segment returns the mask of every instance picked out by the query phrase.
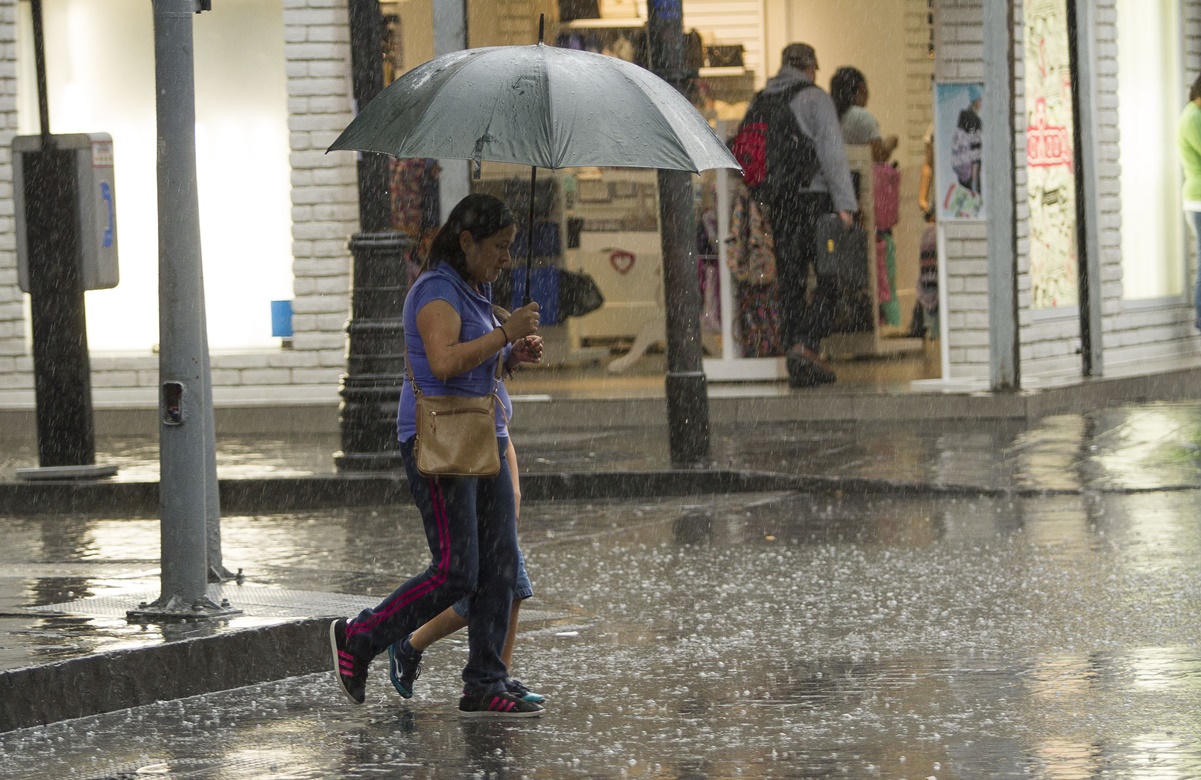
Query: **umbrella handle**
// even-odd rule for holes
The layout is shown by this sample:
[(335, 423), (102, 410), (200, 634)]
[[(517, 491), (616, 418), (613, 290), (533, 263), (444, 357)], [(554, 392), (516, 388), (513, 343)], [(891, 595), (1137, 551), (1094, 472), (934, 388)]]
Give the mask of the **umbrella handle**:
[[(531, 167), (531, 180), (527, 238), (527, 257), (525, 278), (524, 282), (525, 288), (522, 303), (523, 308), (533, 302), (530, 294), (531, 286), (533, 242), (534, 201), (536, 184), (536, 166)], [(545, 14), (539, 14), (539, 23), (538, 44), (544, 44), (544, 34)]]
[(536, 185), (536, 166), (531, 166), (531, 173), (530, 196), (528, 213), (527, 234), (527, 253), (524, 286), (523, 307), (531, 302), (531, 281), (533, 248), (534, 238), (533, 234), (535, 193)]

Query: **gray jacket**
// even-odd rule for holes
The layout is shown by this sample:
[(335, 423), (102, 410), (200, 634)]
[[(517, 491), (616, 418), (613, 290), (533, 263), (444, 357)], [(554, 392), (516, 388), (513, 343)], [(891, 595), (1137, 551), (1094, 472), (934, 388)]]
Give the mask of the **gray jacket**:
[[(859, 210), (854, 191), (841, 126), (831, 97), (822, 88), (801, 89), (790, 102), (791, 109), (801, 129), (814, 143), (821, 170), (803, 192), (829, 192), (836, 210), (854, 212)], [(777, 75), (767, 81), (763, 92), (771, 93), (783, 91), (799, 82), (812, 83), (806, 73), (790, 65), (783, 65)]]

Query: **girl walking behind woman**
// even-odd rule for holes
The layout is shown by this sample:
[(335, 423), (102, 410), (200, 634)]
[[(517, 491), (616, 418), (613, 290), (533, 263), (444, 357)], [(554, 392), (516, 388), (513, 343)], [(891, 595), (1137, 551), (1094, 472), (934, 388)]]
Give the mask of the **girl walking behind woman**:
[[(420, 677), (423, 653), (432, 644), (466, 627), (469, 622), (469, 598), (465, 597), (450, 608), (419, 628), (405, 639), (389, 647), (389, 674), (391, 682), (399, 694), (406, 699), (413, 697), (415, 681)], [(502, 653), (502, 659), (511, 674), (512, 656), (516, 639), (521, 603), (533, 595), (532, 585), (525, 568), (523, 555), (518, 551), (518, 572), (515, 582), (508, 630)], [(511, 438), (505, 455), (513, 482), (517, 518), (520, 523), (521, 497), (519, 472), (516, 453)], [(519, 680), (510, 677), (505, 681), (509, 692), (527, 701), (541, 705), (547, 698), (529, 689)], [(503, 324), (507, 317), (507, 311), (497, 315)]]
[[(506, 419), (512, 407), (502, 383), (498, 386), (497, 435), (502, 468), (495, 477), (423, 477), (415, 464), (416, 406), (413, 390), (407, 382), (401, 392), (397, 431), (410, 489), (421, 515), (431, 554), (430, 567), (403, 584), (376, 607), (331, 623), (330, 636), (335, 676), (344, 694), (355, 704), (363, 704), (370, 660), (466, 595), (469, 603), (469, 650), (459, 711), (466, 716), (534, 717), (544, 709), (509, 692), (502, 653), (508, 626), (518, 559), (514, 494), (505, 452), (509, 446)], [(493, 317), (490, 285), (511, 260), (510, 248), (515, 236), (515, 220), (509, 209), (495, 197), (476, 194), (464, 198), (453, 210), (432, 244), (427, 265), (407, 294), (403, 312), (408, 367), (423, 395), (483, 396), (493, 391), (497, 357), (508, 366), (542, 359), (537, 303), (518, 308), (502, 327)]]

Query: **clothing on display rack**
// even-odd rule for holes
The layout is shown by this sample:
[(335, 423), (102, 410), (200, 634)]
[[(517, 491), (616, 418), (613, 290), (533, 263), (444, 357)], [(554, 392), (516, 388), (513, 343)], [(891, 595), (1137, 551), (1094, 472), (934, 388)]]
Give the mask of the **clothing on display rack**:
[(939, 338), (939, 312), (937, 234), (935, 224), (932, 222), (927, 224), (920, 241), (919, 272), (917, 287), (917, 301), (915, 305), (910, 333), (916, 337), (926, 336), (932, 339)]
[(778, 288), (773, 240), (766, 207), (751, 196), (748, 187), (740, 182), (734, 196), (729, 237), (727, 241), (727, 262), (730, 268), (738, 307), (734, 336), (740, 345), (742, 357), (773, 357), (782, 355), (778, 311)]
[(439, 187), (440, 167), (436, 160), (416, 158), (412, 159), (399, 159), (391, 158), (390, 163), (389, 188), (391, 203), (393, 229), (406, 234), (419, 241), (423, 232), (437, 227), (440, 223), (440, 208)]

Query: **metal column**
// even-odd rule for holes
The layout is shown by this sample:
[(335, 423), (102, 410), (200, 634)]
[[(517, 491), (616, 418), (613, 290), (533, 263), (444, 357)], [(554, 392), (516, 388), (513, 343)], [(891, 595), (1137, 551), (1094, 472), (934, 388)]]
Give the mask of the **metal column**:
[[(673, 467), (700, 466), (709, 460), (710, 453), (709, 409), (700, 330), (701, 299), (696, 266), (696, 221), (692, 174), (680, 171), (658, 171), (660, 224), (664, 274), (667, 361), (666, 388), (670, 452)], [(687, 97), (688, 88), (697, 74), (686, 72), (681, 0), (651, 0), (648, 4), (648, 33), (653, 71)]]
[(131, 622), (216, 617), (238, 613), (226, 603), (219, 605), (208, 599), (207, 524), (211, 495), (208, 446), (212, 434), (211, 388), (205, 322), (196, 168), (193, 14), (202, 8), (198, 0), (153, 0), (157, 137), (160, 342), (160, 479), (161, 595), (156, 601), (127, 612)]
[[(434, 55), (439, 56), (468, 48), (466, 0), (438, 0), (434, 3), (433, 19)], [(444, 159), (438, 161), (441, 171), (439, 178), (440, 216), (443, 223), (456, 204), (470, 193), (470, 165), (468, 161)]]
[[(402, 308), (407, 286), (407, 271), (404, 260), (412, 243), (407, 235), (391, 230), (391, 203), (388, 184), (389, 162), (384, 154), (359, 153), (357, 167), (359, 191), (360, 232), (351, 237), (348, 245), (353, 256), (351, 318), (347, 325), (348, 341), (347, 373), (342, 377), (340, 418), (342, 450), (333, 456), (339, 471), (401, 470), (402, 466), (396, 434), (396, 415), (404, 374), (404, 339)], [(363, 107), (384, 88), (381, 55), (383, 21), (378, 0), (348, 0), (352, 63), (352, 88), (356, 107)]]
[(1097, 137), (1095, 107), (1095, 71), (1094, 12), (1092, 0), (1068, 0), (1069, 43), (1071, 58), (1075, 172), (1077, 215), (1077, 243), (1082, 370), (1084, 376), (1094, 377), (1103, 375), (1103, 343), (1099, 226), (1100, 214), (1097, 179)]
[(1017, 245), (1016, 232), (1014, 167), (1015, 161), (1013, 0), (989, 0), (983, 4), (984, 62), (983, 159), (984, 197), (988, 228), (987, 244), (990, 342), (990, 388), (995, 391), (1012, 391), (1020, 388), (1020, 359), (1017, 315), (1016, 272)]
[[(80, 228), (76, 214), (77, 185), (73, 151), (58, 149), (50, 128), (41, 0), (32, 0), (31, 6), (41, 141), (41, 150), (27, 154), (23, 196), (27, 211), (26, 216), (38, 456), (41, 469), (56, 474), (70, 473), (74, 476), (105, 476), (116, 469), (98, 469), (94, 464), (94, 426), (84, 292), (81, 276)], [(18, 476), (33, 476), (39, 469), (18, 470)]]

